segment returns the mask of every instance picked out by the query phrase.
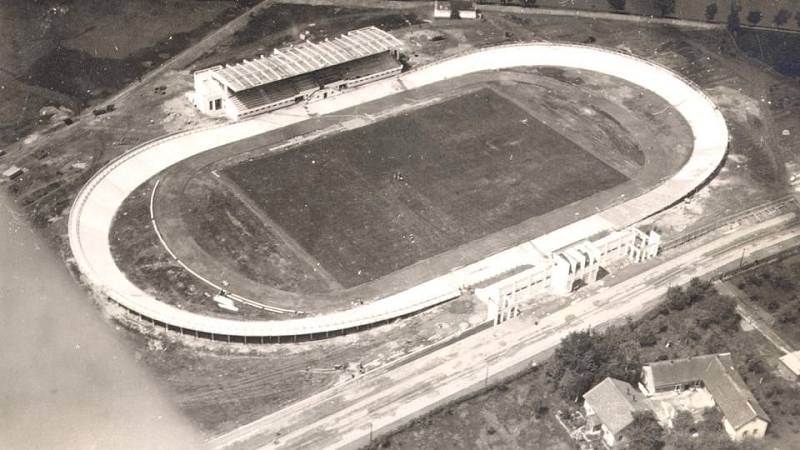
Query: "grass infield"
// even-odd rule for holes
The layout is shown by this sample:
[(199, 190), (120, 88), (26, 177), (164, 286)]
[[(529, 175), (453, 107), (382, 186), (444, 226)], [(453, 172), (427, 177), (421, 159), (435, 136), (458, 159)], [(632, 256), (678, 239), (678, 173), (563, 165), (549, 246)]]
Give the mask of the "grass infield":
[(375, 279), (426, 258), (623, 183), (629, 179), (492, 90), (484, 88), (430, 106), (306, 144), (284, 153), (240, 164), (224, 171), (281, 227), (346, 288)]

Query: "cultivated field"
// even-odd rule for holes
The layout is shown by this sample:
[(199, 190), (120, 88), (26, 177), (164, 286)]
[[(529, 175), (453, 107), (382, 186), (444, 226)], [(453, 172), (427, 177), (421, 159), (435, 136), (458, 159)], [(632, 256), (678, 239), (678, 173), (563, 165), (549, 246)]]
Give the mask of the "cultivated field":
[(240, 164), (225, 171), (269, 216), (346, 287), (370, 281), (441, 252), (540, 215), (626, 181), (626, 177), (487, 87), (428, 107), (310, 143), (278, 155)]

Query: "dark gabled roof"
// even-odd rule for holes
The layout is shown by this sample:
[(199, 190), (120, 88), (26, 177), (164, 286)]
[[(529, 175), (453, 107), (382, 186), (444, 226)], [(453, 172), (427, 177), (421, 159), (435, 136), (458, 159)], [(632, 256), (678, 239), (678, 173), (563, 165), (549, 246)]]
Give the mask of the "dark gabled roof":
[(657, 362), (649, 364), (652, 374), (655, 388), (702, 381), (730, 424), (735, 430), (757, 418), (770, 422), (770, 418), (757, 402), (753, 395), (735, 369), (730, 353), (721, 354), (705, 355), (695, 357)]
[(608, 377), (584, 394), (584, 398), (594, 411), (601, 423), (605, 425), (614, 436), (633, 422), (633, 413), (649, 410), (647, 399), (634, 387), (622, 381)]

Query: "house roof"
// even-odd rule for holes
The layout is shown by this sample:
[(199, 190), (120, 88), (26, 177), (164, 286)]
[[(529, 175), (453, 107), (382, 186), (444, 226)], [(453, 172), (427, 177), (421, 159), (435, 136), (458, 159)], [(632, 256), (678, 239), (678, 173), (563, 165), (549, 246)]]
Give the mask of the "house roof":
[(650, 410), (647, 400), (635, 387), (620, 380), (608, 377), (583, 395), (584, 399), (589, 404), (599, 420), (603, 424), (615, 435), (633, 422), (633, 413)]
[(705, 355), (688, 358), (656, 362), (649, 365), (653, 378), (655, 388), (702, 381), (727, 420), (735, 430), (757, 418), (770, 422), (769, 416), (760, 406), (734, 367), (730, 353), (721, 354)]
[(796, 351), (785, 355), (780, 358), (781, 363), (785, 365), (789, 369), (796, 375), (800, 375), (800, 351)]

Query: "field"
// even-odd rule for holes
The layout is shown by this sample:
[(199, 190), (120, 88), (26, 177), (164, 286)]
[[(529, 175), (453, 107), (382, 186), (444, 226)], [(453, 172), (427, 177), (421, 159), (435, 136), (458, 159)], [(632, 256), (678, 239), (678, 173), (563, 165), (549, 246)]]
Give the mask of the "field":
[(304, 145), (289, 152), (241, 164), (224, 172), (346, 288), (370, 281), (431, 256), (563, 206), (626, 181), (627, 177), (576, 145), (492, 90), (485, 88), (425, 108)]

